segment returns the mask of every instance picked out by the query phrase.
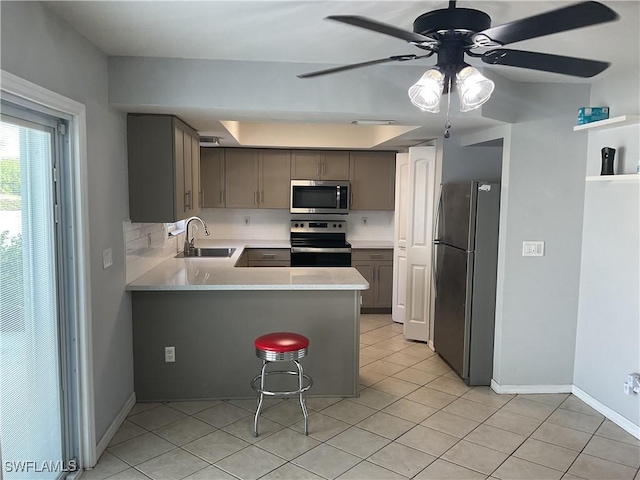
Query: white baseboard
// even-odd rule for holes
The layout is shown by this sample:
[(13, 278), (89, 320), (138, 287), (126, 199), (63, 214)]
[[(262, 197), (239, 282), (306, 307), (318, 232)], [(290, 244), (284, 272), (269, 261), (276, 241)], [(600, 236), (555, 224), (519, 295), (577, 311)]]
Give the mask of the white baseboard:
[(435, 352), (435, 349), (434, 344), (432, 340), (429, 340), (427, 344), (430, 349)]
[(121, 410), (115, 418), (99, 442), (96, 447), (96, 463), (106, 449), (131, 410), (134, 406), (136, 402), (136, 396), (134, 391)]
[(597, 411), (632, 435), (636, 438), (640, 439), (640, 426), (636, 425), (629, 420), (597, 400), (582, 390), (578, 386), (573, 385), (572, 393), (581, 400)]
[(492, 379), (491, 382), (491, 387), (497, 394), (542, 394), (565, 393), (572, 393), (573, 385), (569, 384), (570, 385), (500, 385)]

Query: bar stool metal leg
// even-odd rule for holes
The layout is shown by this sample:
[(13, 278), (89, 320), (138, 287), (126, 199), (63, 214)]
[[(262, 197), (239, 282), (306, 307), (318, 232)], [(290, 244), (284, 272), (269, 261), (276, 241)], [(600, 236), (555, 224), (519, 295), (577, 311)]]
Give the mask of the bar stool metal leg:
[(303, 413), (304, 419), (304, 435), (308, 435), (308, 414), (305, 397), (304, 384), (304, 375), (303, 368), (300, 362), (294, 360), (298, 370), (299, 388), (300, 392), (299, 395), (299, 399)]
[(266, 377), (265, 372), (268, 362), (267, 360), (263, 360), (263, 365), (261, 371), (260, 391), (254, 421), (254, 427), (253, 436), (256, 437), (258, 436), (258, 421), (264, 398), (265, 382)]

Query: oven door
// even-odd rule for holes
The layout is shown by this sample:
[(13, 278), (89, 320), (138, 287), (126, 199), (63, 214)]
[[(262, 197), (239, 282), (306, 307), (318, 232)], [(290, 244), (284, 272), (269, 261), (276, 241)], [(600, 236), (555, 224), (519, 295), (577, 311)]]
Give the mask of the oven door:
[(291, 247), (291, 267), (351, 267), (351, 248)]

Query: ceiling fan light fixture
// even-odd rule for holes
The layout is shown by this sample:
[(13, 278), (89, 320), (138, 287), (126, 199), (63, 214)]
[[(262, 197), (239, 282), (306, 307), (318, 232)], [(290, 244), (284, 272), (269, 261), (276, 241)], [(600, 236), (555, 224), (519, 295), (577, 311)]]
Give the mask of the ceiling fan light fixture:
[(445, 76), (438, 68), (434, 67), (427, 70), (417, 82), (408, 89), (408, 94), (412, 103), (421, 110), (433, 113), (438, 113), (440, 109), (440, 99), (443, 91)]
[(460, 111), (465, 112), (478, 108), (488, 100), (494, 90), (495, 86), (494, 82), (485, 77), (475, 68), (471, 66), (465, 66), (456, 73), (456, 87), (460, 101)]

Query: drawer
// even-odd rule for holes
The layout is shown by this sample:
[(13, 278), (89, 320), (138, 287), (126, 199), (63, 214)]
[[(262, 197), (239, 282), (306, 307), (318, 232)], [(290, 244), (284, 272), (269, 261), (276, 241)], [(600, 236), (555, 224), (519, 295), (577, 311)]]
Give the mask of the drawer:
[(249, 260), (248, 267), (290, 267), (290, 262), (287, 260)]
[(377, 261), (375, 260), (392, 261), (393, 259), (393, 249), (352, 249), (352, 261)]
[(272, 261), (277, 260), (290, 262), (290, 249), (248, 249), (248, 258), (250, 262), (258, 260), (263, 261)]

